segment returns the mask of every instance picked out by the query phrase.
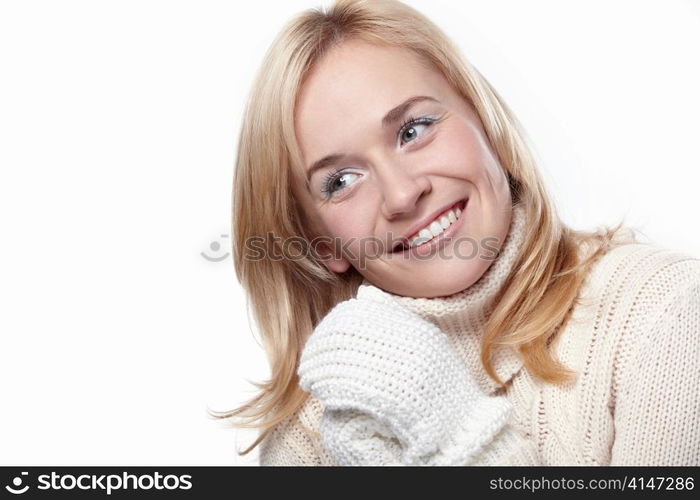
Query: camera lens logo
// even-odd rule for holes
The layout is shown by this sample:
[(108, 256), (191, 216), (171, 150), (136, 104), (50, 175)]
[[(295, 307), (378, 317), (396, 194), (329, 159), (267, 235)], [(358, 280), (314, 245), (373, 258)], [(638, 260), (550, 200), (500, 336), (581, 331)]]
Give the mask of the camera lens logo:
[[(230, 254), (227, 252), (223, 255), (218, 256), (216, 255), (211, 256), (204, 252), (200, 252), (200, 255), (205, 259), (211, 262), (220, 262), (226, 259)], [(221, 250), (221, 244), (217, 241), (212, 241), (209, 246), (209, 249), (216, 254)], [(230, 236), (227, 234), (222, 234), (220, 238), (227, 238)]]
[[(12, 483), (15, 488), (8, 485), (5, 486), (7, 490), (11, 493), (16, 494), (23, 494), (29, 489), (29, 485), (26, 485), (22, 488), (19, 487), (22, 485), (22, 477), (18, 476), (18, 477), (13, 478)], [(27, 476), (29, 472), (21, 472), (21, 476)], [(18, 487), (20, 489), (14, 489)]]

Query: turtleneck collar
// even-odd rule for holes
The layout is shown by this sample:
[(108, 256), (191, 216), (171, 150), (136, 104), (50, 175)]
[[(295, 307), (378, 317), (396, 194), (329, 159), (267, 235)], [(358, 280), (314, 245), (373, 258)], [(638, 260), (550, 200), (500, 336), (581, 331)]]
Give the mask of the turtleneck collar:
[[(447, 335), (482, 390), (490, 394), (500, 388), (499, 384), (488, 376), (480, 361), (480, 350), (485, 324), (494, 304), (495, 297), (504, 285), (512, 269), (526, 235), (526, 220), (525, 208), (519, 203), (513, 207), (509, 230), (498, 254), (484, 273), (476, 282), (467, 288), (452, 295), (433, 298), (416, 298), (397, 295), (386, 291), (373, 285), (364, 279), (358, 289), (357, 297), (384, 301), (390, 300), (398, 303), (439, 327)], [(503, 382), (507, 383), (522, 367), (522, 360), (512, 347), (501, 347), (493, 350), (492, 359), (494, 370)]]

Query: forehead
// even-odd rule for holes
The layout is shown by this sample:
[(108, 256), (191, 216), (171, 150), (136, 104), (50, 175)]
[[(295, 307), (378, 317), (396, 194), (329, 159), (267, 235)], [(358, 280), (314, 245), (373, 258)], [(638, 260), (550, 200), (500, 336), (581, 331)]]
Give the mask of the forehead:
[(314, 67), (302, 86), (298, 96), (295, 115), (295, 125), (299, 142), (307, 164), (319, 155), (334, 153), (342, 146), (353, 147), (352, 138), (359, 127), (368, 132), (380, 129), (381, 119), (387, 111), (410, 97), (417, 95), (427, 95), (443, 101), (450, 88), (440, 73), (430, 67), (428, 63), (412, 51), (398, 47), (371, 44), (360, 40), (346, 40), (329, 51)]

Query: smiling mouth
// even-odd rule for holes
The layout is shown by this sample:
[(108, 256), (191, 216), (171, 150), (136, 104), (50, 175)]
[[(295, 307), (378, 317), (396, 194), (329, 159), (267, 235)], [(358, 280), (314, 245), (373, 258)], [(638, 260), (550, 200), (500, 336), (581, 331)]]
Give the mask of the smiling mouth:
[(405, 251), (428, 243), (439, 236), (450, 228), (461, 216), (467, 205), (468, 199), (463, 199), (458, 202), (440, 214), (423, 228), (408, 238), (404, 238), (393, 247), (390, 253), (396, 253)]

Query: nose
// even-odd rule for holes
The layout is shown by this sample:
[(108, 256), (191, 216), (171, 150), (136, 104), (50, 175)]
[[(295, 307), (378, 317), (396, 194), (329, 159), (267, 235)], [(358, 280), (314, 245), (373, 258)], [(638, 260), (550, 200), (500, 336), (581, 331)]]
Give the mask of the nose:
[(410, 213), (414, 209), (417, 202), (423, 195), (429, 193), (431, 189), (430, 181), (427, 176), (415, 171), (411, 167), (400, 162), (385, 161), (376, 165), (377, 174), (380, 179), (383, 200), (381, 209), (384, 216), (389, 220), (395, 219), (404, 213)]

